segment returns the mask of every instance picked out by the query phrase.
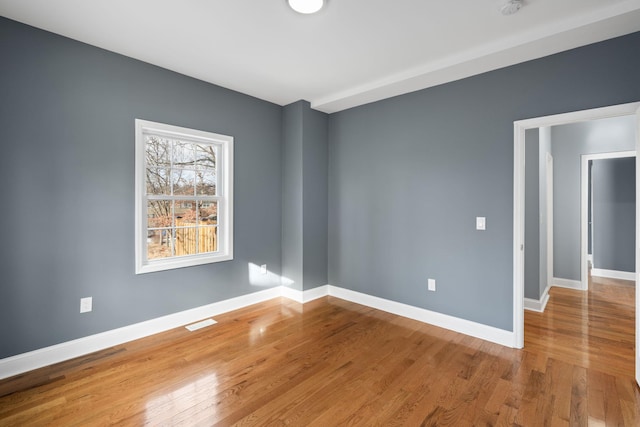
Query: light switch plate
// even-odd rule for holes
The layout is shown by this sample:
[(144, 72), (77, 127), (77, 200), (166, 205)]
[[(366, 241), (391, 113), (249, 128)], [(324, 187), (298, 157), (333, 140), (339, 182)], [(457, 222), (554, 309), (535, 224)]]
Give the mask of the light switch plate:
[(476, 229), (479, 230), (486, 230), (486, 217), (476, 217)]
[(431, 291), (436, 291), (436, 283), (435, 279), (428, 279), (428, 290)]
[(91, 312), (92, 310), (92, 297), (87, 297), (85, 298), (81, 298), (80, 303), (80, 313)]

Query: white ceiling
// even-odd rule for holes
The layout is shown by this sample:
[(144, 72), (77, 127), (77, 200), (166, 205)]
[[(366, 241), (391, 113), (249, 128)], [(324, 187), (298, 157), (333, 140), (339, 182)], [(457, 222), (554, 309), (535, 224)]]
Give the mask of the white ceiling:
[(498, 12), (500, 0), (329, 0), (325, 8), (317, 15), (301, 15), (291, 11), (284, 0), (0, 0), (0, 15), (90, 44), (282, 105), (302, 99), (310, 101), (314, 109), (333, 112), (472, 75), (640, 30), (640, 0), (526, 0), (523, 8), (515, 15), (503, 16)]

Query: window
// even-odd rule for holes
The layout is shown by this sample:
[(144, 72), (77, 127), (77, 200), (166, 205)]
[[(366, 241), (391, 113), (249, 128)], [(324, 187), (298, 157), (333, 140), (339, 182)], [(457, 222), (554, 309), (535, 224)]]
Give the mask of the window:
[(229, 260), (233, 258), (233, 137), (136, 119), (136, 274), (144, 273)]

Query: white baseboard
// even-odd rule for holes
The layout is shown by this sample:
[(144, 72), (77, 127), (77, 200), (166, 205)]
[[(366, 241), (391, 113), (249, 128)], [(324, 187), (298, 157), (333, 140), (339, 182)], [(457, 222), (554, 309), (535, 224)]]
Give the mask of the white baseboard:
[(635, 272), (630, 272), (611, 270), (595, 268), (591, 268), (591, 275), (593, 276), (607, 278), (626, 280), (635, 281)]
[(539, 300), (527, 298), (524, 298), (524, 309), (527, 310), (539, 312), (544, 312), (549, 299), (549, 292), (550, 286), (548, 285), (543, 292), (541, 297)]
[(512, 332), (466, 320), (421, 308), (377, 297), (330, 285), (328, 285), (329, 295), (342, 299), (415, 320), (499, 344), (509, 347), (515, 347), (515, 334)]
[(298, 302), (305, 303), (328, 295), (454, 331), (509, 347), (515, 347), (515, 333), (447, 315), (330, 285), (325, 285), (305, 291), (300, 291), (284, 286), (276, 287), (199, 307), (78, 339), (6, 358), (0, 360), (0, 379), (6, 378), (84, 355), (189, 324), (207, 318), (282, 296)]
[(286, 286), (282, 286), (282, 296), (290, 299), (297, 302), (302, 303), (306, 303), (325, 296), (329, 295), (328, 286), (330, 285), (325, 285), (308, 290), (304, 291), (297, 290)]
[(197, 321), (275, 298), (282, 295), (281, 286), (237, 297), (157, 318), (116, 329), (51, 346), (6, 358), (0, 360), (0, 379), (6, 378), (39, 368), (57, 363), (128, 342), (189, 324)]
[(454, 331), (510, 347), (514, 347), (514, 336), (512, 332), (443, 314), (397, 302), (346, 289), (331, 285), (324, 285), (304, 292), (285, 287), (283, 287), (283, 296), (298, 302), (307, 302), (328, 295), (380, 310)]
[(552, 286), (556, 286), (566, 288), (580, 290), (586, 290), (583, 286), (581, 281), (577, 280), (573, 280), (560, 278), (555, 278), (555, 277), (551, 280), (553, 280)]

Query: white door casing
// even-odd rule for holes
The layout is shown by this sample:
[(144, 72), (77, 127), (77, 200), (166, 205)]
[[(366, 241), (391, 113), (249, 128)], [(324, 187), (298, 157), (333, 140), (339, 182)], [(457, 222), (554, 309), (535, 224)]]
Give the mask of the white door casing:
[(546, 157), (546, 195), (547, 199), (546, 204), (547, 211), (546, 214), (547, 228), (546, 232), (547, 250), (547, 261), (546, 284), (547, 288), (551, 286), (553, 278), (553, 198), (553, 158), (551, 154), (547, 152)]
[[(514, 273), (513, 282), (513, 331), (514, 343), (513, 347), (520, 348), (524, 347), (524, 208), (525, 159), (524, 155), (525, 133), (526, 129), (545, 127), (615, 117), (635, 115), (638, 128), (637, 137), (640, 132), (640, 102), (631, 103), (529, 119), (514, 121), (514, 227), (513, 250)], [(640, 381), (640, 341), (636, 332), (636, 377)], [(640, 198), (640, 184), (637, 184), (636, 190), (639, 195), (636, 200), (636, 210), (637, 222), (636, 233), (640, 233), (640, 210), (637, 205)], [(640, 267), (640, 249), (638, 245), (640, 241), (640, 234), (637, 234), (636, 243), (636, 265)], [(640, 305), (640, 292), (636, 292), (636, 310)], [(636, 167), (636, 183), (640, 182), (640, 168)], [(640, 330), (640, 316), (636, 316), (636, 331)], [(585, 257), (581, 262), (581, 266), (586, 265), (586, 250), (580, 255)], [(636, 140), (636, 148), (640, 150), (640, 141)], [(638, 278), (638, 268), (636, 268), (636, 277)]]
[[(581, 155), (581, 225), (581, 281), (582, 289), (587, 291), (588, 287), (588, 234), (589, 230), (588, 215), (589, 205), (588, 207), (589, 179), (589, 161), (594, 160), (612, 159), (617, 158), (636, 157), (636, 151), (629, 151), (611, 152)], [(592, 248), (594, 237), (592, 233)], [(593, 217), (591, 221), (595, 221)]]
[[(640, 161), (639, 156), (636, 156), (636, 241), (636, 290), (635, 294), (636, 298), (636, 305), (635, 310), (636, 316), (635, 338), (636, 344), (636, 355), (635, 359), (636, 375), (636, 381), (640, 386), (640, 293), (639, 289), (640, 279), (640, 202)], [(640, 152), (640, 105), (636, 110), (636, 153)]]

